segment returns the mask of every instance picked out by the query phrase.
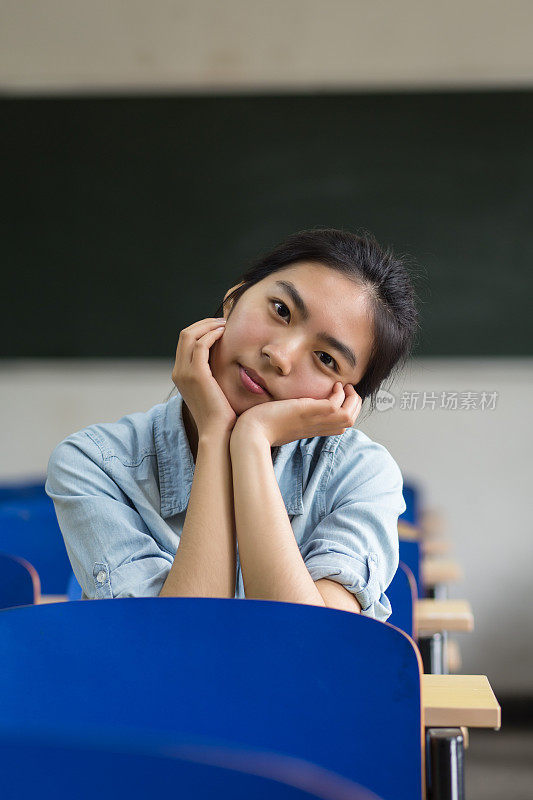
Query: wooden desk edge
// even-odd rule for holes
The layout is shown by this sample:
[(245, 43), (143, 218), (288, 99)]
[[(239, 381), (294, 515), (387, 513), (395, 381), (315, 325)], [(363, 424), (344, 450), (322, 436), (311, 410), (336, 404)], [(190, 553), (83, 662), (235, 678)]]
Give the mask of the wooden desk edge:
[(463, 572), (459, 564), (452, 559), (444, 559), (429, 556), (421, 559), (420, 571), (422, 579), (425, 585), (430, 586), (434, 586), (443, 583), (453, 583), (461, 581), (464, 577)]
[(415, 615), (418, 634), (431, 635), (442, 631), (459, 632), (472, 632), (474, 628), (474, 617), (470, 604), (465, 600), (442, 600), (418, 599), (415, 605)]
[(421, 675), (421, 688), (425, 723), (425, 727), (472, 727), (501, 729), (501, 709), (486, 675)]

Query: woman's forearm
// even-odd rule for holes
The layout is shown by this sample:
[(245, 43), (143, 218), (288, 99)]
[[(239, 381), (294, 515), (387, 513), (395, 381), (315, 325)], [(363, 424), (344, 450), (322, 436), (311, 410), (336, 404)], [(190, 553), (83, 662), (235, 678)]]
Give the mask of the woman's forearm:
[(170, 571), (158, 596), (218, 597), (233, 598), (235, 594), (236, 562), (236, 540), (233, 499), (232, 471), (229, 447), (230, 433), (218, 434), (212, 433), (199, 438), (194, 475), (188, 507), (179, 545)]
[(230, 448), (232, 464), (235, 519), (240, 561), (246, 598), (252, 598), (324, 606), (325, 602), (307, 569), (300, 553), (274, 472), (271, 456), (270, 443), (265, 439), (254, 435), (253, 431), (244, 429), (237, 425), (232, 435)]

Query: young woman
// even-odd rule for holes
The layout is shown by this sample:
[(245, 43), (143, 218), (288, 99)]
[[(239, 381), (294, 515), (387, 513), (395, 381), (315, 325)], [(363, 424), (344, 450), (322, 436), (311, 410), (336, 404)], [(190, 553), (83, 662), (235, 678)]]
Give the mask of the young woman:
[(398, 517), (405, 509), (401, 471), (387, 449), (353, 426), (367, 398), (373, 409), (380, 384), (408, 359), (418, 322), (413, 286), (402, 262), (390, 251), (383, 251), (372, 235), (325, 229), (298, 232), (253, 265), (223, 299), (222, 318), (201, 319), (180, 332), (172, 378), (178, 393), (147, 412), (131, 414), (112, 424), (96, 424), (70, 436), (57, 446), (50, 457), (46, 489), (54, 504), (71, 563), (85, 599), (148, 596), (195, 596), (253, 598), (335, 607), (385, 620), (392, 611), (385, 592), (398, 566)]

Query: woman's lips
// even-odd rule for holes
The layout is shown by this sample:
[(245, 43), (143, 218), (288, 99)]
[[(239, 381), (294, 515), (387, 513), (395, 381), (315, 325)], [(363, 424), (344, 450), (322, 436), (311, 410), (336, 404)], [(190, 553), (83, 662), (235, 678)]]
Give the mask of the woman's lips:
[(257, 394), (268, 395), (268, 392), (256, 383), (248, 376), (243, 367), (239, 363), (239, 372), (242, 383), (246, 389), (253, 393)]

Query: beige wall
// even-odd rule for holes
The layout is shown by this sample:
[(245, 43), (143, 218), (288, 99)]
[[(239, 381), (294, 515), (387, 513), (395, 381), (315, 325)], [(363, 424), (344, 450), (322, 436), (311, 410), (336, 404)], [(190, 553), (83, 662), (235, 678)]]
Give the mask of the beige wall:
[(136, 89), (185, 91), (234, 90), (392, 89), (435, 87), (527, 87), (533, 84), (533, 3), (529, 0), (401, 0), (254, 0), (127, 0), (0, 0), (0, 91), (132, 90)]

